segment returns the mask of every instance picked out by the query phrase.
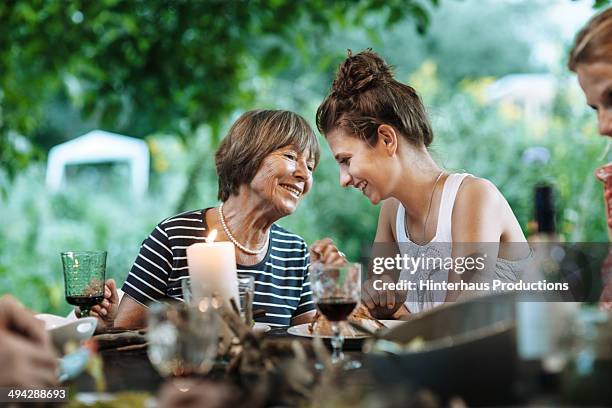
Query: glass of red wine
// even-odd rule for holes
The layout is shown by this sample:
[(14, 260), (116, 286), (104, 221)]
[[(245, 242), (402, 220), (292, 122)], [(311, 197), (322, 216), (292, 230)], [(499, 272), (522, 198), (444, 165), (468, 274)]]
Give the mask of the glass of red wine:
[(104, 298), (104, 292), (107, 251), (68, 251), (61, 253), (63, 268), (65, 287), (65, 293), (67, 302), (80, 308), (81, 312), (81, 317), (85, 317), (89, 316), (91, 307), (102, 302)]
[(362, 365), (357, 361), (345, 359), (342, 349), (344, 338), (341, 332), (341, 322), (346, 321), (360, 301), (361, 275), (361, 265), (357, 263), (346, 263), (339, 265), (324, 265), (318, 262), (310, 265), (310, 280), (313, 299), (319, 311), (331, 324), (333, 336), (331, 342), (333, 350), (332, 357), (332, 363), (339, 365), (346, 369), (358, 368)]

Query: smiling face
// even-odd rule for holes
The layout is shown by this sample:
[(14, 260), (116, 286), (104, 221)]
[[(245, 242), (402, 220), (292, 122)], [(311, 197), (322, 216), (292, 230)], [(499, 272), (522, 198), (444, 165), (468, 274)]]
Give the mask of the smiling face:
[(336, 160), (340, 167), (340, 184), (344, 187), (352, 186), (358, 189), (375, 205), (390, 196), (390, 190), (392, 175), (391, 155), (380, 138), (374, 147), (369, 146), (366, 142), (354, 136), (350, 135), (344, 130), (339, 127), (329, 132), (326, 138)]
[(304, 195), (311, 189), (313, 181), (312, 174), (314, 167), (314, 159), (309, 157), (307, 152), (300, 152), (292, 146), (286, 146), (272, 152), (265, 157), (249, 186), (252, 191), (264, 201), (272, 205), (275, 211), (282, 217), (293, 213)]
[(612, 64), (604, 62), (596, 62), (592, 63), (585, 63), (579, 64), (576, 68), (580, 85), (586, 95), (587, 104), (597, 111), (599, 130), (600, 134), (606, 136), (612, 136)]

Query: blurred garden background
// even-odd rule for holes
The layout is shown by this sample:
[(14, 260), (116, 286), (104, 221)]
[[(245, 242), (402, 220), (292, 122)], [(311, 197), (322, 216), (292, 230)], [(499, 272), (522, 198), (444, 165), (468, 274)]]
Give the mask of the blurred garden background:
[[(216, 147), (231, 123), (244, 111), (256, 108), (290, 109), (303, 115), (314, 127), (314, 114), (331, 83), (336, 68), (349, 48), (356, 51), (371, 47), (396, 68), (397, 78), (415, 87), (423, 98), (435, 128), (434, 157), (449, 170), (470, 172), (493, 181), (505, 195), (526, 232), (533, 210), (532, 189), (539, 181), (555, 184), (559, 230), (567, 241), (607, 241), (601, 187), (592, 175), (595, 167), (608, 161), (606, 141), (597, 134), (595, 114), (587, 108), (574, 76), (564, 66), (574, 32), (601, 6), (590, 1), (550, 0), (396, 0), (380, 1), (204, 0), (13, 1), (1, 2), (0, 12), (0, 294), (11, 293), (37, 312), (66, 313), (70, 308), (64, 299), (60, 251), (75, 249), (105, 249), (109, 252), (107, 274), (123, 283), (143, 239), (161, 219), (183, 211), (217, 205), (217, 188), (213, 156)], [(337, 167), (322, 137), (323, 154), (313, 188), (296, 213), (280, 223), (310, 241), (330, 235), (352, 259), (362, 258), (373, 239), (379, 210), (357, 191), (339, 188)], [(68, 166), (60, 188), (52, 190), (46, 182), (49, 149), (96, 129), (144, 140), (150, 154), (149, 182), (145, 194), (134, 193), (128, 163), (114, 162)]]

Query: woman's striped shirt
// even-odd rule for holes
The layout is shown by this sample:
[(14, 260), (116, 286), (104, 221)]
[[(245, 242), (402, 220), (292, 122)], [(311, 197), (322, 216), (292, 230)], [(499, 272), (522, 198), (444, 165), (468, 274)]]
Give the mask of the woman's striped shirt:
[[(165, 301), (172, 299), (182, 299), (181, 280), (189, 277), (186, 248), (194, 243), (205, 241), (207, 227), (204, 216), (206, 209), (179, 214), (160, 222), (142, 244), (138, 255), (121, 289), (135, 300), (146, 306), (149, 302)], [(256, 321), (274, 326), (288, 326), (292, 318), (314, 309), (308, 276), (309, 256), (306, 242), (300, 237), (273, 223), (270, 232), (268, 251), (261, 263), (251, 266), (237, 265), (238, 275), (254, 276), (255, 290), (253, 304), (254, 309), (265, 309), (266, 317), (257, 318)]]

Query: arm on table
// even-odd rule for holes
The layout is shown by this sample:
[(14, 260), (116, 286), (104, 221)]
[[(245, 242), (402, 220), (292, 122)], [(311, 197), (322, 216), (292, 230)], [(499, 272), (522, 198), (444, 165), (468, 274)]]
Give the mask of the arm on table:
[[(387, 270), (382, 274), (370, 274), (369, 278), (365, 281), (362, 287), (362, 302), (368, 309), (373, 316), (380, 319), (391, 318), (398, 318), (409, 313), (407, 309), (403, 306), (407, 296), (407, 291), (389, 290), (376, 290), (374, 287), (374, 281), (380, 280), (384, 283), (394, 283), (399, 280), (400, 270)], [(380, 257), (395, 257), (399, 252), (393, 228), (399, 203), (396, 199), (388, 199), (383, 202), (379, 215), (376, 235), (373, 248), (373, 258)]]
[[(452, 239), (453, 243), (452, 254), (453, 259), (462, 258), (475, 258), (485, 256), (483, 271), (478, 271), (475, 267), (460, 273), (453, 270), (449, 270), (448, 283), (458, 283), (462, 281), (468, 282), (474, 278), (477, 272), (483, 272), (494, 268), (498, 255), (500, 238), (503, 230), (503, 218), (499, 213), (504, 200), (493, 184), (486, 180), (469, 177), (465, 179), (459, 190), (452, 214)], [(462, 293), (459, 289), (452, 291), (447, 291), (445, 302), (456, 301)]]
[(311, 310), (311, 311), (306, 312), (292, 318), (291, 321), (291, 326), (295, 326), (298, 325), (312, 322), (313, 319), (315, 314), (315, 310)]
[(124, 295), (120, 304), (114, 326), (119, 328), (136, 329), (146, 327), (146, 317), (148, 308), (135, 300), (127, 294)]

